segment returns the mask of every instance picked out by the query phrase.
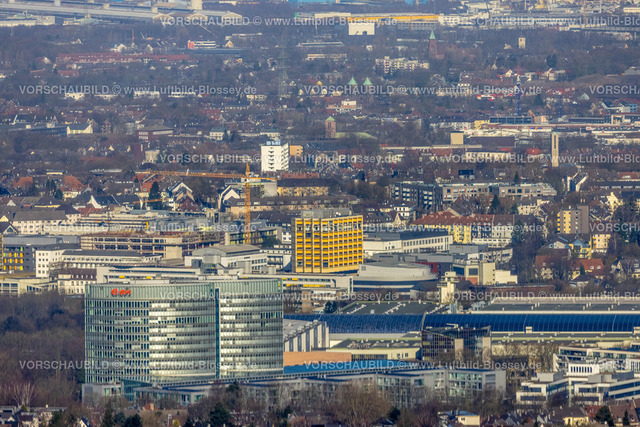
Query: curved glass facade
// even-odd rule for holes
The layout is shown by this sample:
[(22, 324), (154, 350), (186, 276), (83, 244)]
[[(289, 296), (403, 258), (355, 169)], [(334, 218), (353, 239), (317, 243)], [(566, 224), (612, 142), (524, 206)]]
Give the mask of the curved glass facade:
[(208, 380), (228, 376), (245, 376), (253, 372), (268, 373), (281, 373), (283, 365), (282, 342), (282, 286), (278, 280), (257, 280), (169, 283), (150, 280), (130, 283), (91, 284), (87, 286), (85, 300), (85, 355), (87, 366), (86, 379), (87, 383), (108, 383), (124, 379), (146, 383), (164, 383)]
[[(265, 287), (265, 281), (246, 281), (241, 292), (237, 291), (237, 285), (233, 282), (224, 282), (220, 287), (219, 301), (220, 323), (219, 331), (220, 341), (219, 364), (221, 372), (219, 377), (227, 377), (246, 376), (247, 372), (266, 374), (275, 374), (282, 373), (283, 357), (282, 292), (268, 291)], [(278, 290), (282, 289), (280, 282), (270, 281), (278, 284)]]

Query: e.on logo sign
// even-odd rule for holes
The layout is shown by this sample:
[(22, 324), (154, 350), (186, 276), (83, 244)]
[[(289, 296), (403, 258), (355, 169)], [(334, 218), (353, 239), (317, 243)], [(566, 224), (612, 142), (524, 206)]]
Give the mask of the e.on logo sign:
[(111, 295), (114, 296), (131, 296), (131, 290), (129, 289), (119, 289), (115, 288), (111, 290)]

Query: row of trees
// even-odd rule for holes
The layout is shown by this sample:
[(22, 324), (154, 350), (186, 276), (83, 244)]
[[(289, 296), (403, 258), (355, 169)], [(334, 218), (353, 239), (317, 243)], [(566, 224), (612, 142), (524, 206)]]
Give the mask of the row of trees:
[(479, 392), (466, 398), (445, 398), (445, 395), (424, 389), (413, 389), (407, 393), (414, 401), (405, 408), (394, 407), (393, 399), (378, 389), (377, 384), (366, 382), (347, 382), (335, 387), (323, 388), (299, 387), (287, 384), (267, 390), (265, 395), (252, 395), (236, 383), (228, 386), (214, 386), (208, 396), (190, 407), (186, 426), (261, 425), (310, 425), (329, 422), (340, 423), (354, 427), (368, 427), (383, 419), (388, 419), (400, 426), (432, 426), (438, 424), (438, 414), (444, 411), (462, 409), (485, 415), (501, 413), (506, 409), (503, 393), (494, 391)]
[(3, 368), (0, 372), (0, 405), (35, 406), (69, 406), (80, 399), (80, 384), (84, 377), (84, 318), (81, 298), (67, 298), (55, 292), (48, 292), (40, 295), (30, 294), (14, 297), (0, 296), (0, 334), (3, 344), (0, 354), (0, 364)]

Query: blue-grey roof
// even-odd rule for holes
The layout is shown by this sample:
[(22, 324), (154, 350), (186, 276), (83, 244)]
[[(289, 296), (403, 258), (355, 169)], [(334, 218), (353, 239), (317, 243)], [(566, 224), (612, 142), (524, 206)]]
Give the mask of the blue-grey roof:
[(640, 326), (640, 314), (513, 314), (496, 314), (435, 314), (425, 316), (424, 326), (441, 327), (451, 323), (466, 326), (474, 327), (491, 326), (492, 331), (501, 332), (524, 332), (527, 327), (531, 327), (534, 332), (633, 332), (635, 327)]
[(302, 365), (286, 366), (285, 365), (283, 374), (313, 374), (323, 372), (361, 370), (393, 368), (406, 366), (408, 364), (404, 361), (384, 360), (362, 360), (364, 361), (341, 362), (333, 362), (311, 363)]
[(640, 314), (514, 314), (484, 313), (482, 314), (435, 314), (425, 315), (419, 314), (397, 315), (345, 314), (325, 314), (315, 315), (287, 314), (284, 318), (309, 321), (318, 320), (326, 322), (331, 333), (339, 334), (356, 333), (403, 333), (420, 330), (424, 327), (442, 327), (452, 324), (463, 326), (476, 327), (490, 326), (493, 332), (525, 332), (527, 327), (531, 327), (534, 332), (627, 332), (632, 333), (635, 327), (640, 327)]
[(382, 314), (378, 315), (364, 314), (325, 314), (317, 315), (287, 314), (284, 318), (289, 319), (312, 321), (317, 320), (327, 322), (330, 333), (338, 334), (355, 333), (405, 333), (411, 331), (417, 331), (421, 330), (421, 326), (423, 314), (404, 315)]

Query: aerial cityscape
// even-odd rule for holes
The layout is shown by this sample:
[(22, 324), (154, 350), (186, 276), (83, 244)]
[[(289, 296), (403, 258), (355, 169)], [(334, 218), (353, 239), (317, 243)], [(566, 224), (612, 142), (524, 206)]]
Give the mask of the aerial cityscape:
[(422, 427), (497, 426), (640, 426), (640, 1), (566, 0), (0, 0), (0, 377), (0, 427), (411, 426)]

